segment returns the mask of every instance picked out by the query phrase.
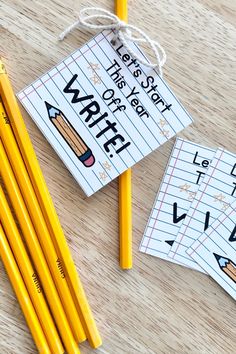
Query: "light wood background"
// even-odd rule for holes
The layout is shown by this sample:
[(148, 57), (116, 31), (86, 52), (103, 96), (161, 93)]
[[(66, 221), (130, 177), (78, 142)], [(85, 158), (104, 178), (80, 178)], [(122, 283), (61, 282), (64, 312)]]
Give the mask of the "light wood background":
[[(118, 264), (118, 191), (117, 180), (88, 199), (26, 113), (22, 110), (26, 123), (79, 272), (104, 342), (103, 346), (95, 353), (117, 354), (156, 353), (236, 353), (236, 309), (235, 302), (208, 276), (138, 252), (138, 247), (174, 141), (170, 141), (133, 168), (133, 234), (134, 268), (128, 272), (120, 271)], [(131, 24), (136, 24), (149, 33), (151, 37), (159, 40), (166, 50), (168, 58), (164, 73), (166, 79), (186, 108), (195, 119), (195, 123), (184, 131), (181, 136), (212, 147), (222, 146), (236, 153), (235, 131), (236, 126), (235, 104), (236, 100), (235, 83), (236, 72), (235, 57), (236, 32), (235, 28), (236, 4), (235, 0), (129, 0), (129, 18)], [(0, 53), (4, 58), (16, 92), (20, 90), (90, 38), (91, 33), (75, 31), (60, 44), (57, 40), (58, 34), (75, 19), (76, 13), (82, 5), (100, 6), (113, 11), (113, 1), (105, 0), (98, 1), (48, 0), (0, 0)], [(36, 350), (2, 265), (0, 262), (0, 354), (35, 354)], [(82, 353), (92, 353), (86, 342), (81, 347)]]

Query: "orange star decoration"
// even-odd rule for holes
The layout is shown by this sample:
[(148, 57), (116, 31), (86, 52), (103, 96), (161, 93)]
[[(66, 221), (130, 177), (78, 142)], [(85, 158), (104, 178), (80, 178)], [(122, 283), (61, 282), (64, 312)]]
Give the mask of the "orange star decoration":
[(103, 181), (106, 181), (107, 176), (106, 172), (99, 172), (100, 179)]
[(169, 130), (162, 129), (164, 130), (160, 132), (160, 134), (166, 137), (167, 138), (168, 138), (170, 134)]
[(100, 70), (100, 67), (98, 63), (94, 63), (90, 62), (88, 67), (87, 68), (92, 70), (95, 71)]
[(101, 79), (98, 75), (94, 74), (94, 76), (90, 78), (91, 82), (92, 80), (95, 85), (97, 84), (100, 84), (101, 83)]
[(166, 120), (164, 119), (160, 119), (159, 123), (160, 127), (163, 127), (168, 124)]
[(229, 203), (223, 203), (223, 205), (221, 209), (222, 211), (226, 211), (229, 206)]
[(180, 192), (186, 192), (184, 191), (188, 192), (188, 190), (191, 186), (192, 185), (188, 185), (186, 182), (184, 185), (178, 187), (180, 188)]
[(215, 195), (214, 197), (214, 199), (215, 197), (214, 202), (220, 201), (218, 202), (224, 202), (222, 201), (226, 198), (225, 197), (221, 192), (219, 195)]
[(189, 201), (193, 201), (194, 197), (195, 199), (196, 193), (197, 192), (189, 192), (188, 199)]
[(111, 165), (107, 162), (109, 161), (104, 161), (106, 162), (102, 162), (104, 163), (102, 164), (105, 169), (109, 171), (111, 170)]

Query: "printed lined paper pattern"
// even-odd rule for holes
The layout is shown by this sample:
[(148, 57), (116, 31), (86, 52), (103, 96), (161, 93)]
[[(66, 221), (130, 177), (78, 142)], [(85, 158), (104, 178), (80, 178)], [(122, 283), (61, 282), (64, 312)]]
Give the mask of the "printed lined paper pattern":
[(235, 235), (236, 231), (236, 202), (234, 201), (219, 217), (191, 246), (187, 251), (188, 255), (192, 258), (216, 281), (236, 300), (236, 239)]
[(185, 252), (193, 243), (221, 213), (222, 211), (227, 210), (230, 204), (234, 201), (236, 193), (235, 194), (236, 175), (235, 171), (236, 155), (219, 148), (216, 153), (212, 162), (202, 182), (193, 202), (181, 227), (169, 254), (169, 257), (197, 270), (203, 271), (201, 267)]
[[(140, 251), (149, 254), (150, 254), (169, 261), (168, 254), (182, 224), (185, 216), (189, 209), (203, 178), (206, 171), (214, 155), (215, 150), (203, 146), (180, 138), (177, 138), (174, 146), (158, 193), (143, 236), (140, 246)], [(180, 263), (174, 259), (173, 262)]]
[[(115, 34), (111, 31), (104, 31), (96, 36), (40, 78), (19, 93), (18, 98), (81, 186), (87, 195), (91, 195), (154, 150), (192, 122), (191, 118), (176, 98), (167, 85), (158, 75), (156, 71), (133, 62), (131, 57), (127, 63), (126, 51), (117, 40), (115, 48), (111, 44), (111, 40)], [(95, 100), (99, 106), (100, 111), (98, 115), (88, 116), (88, 105)], [(60, 112), (53, 122), (47, 111), (47, 107), (51, 107), (52, 112)], [(92, 161), (89, 150), (94, 157), (94, 163), (88, 163)], [(78, 97), (86, 97), (86, 99), (78, 101)], [(140, 51), (138, 47), (134, 45), (135, 50)]]

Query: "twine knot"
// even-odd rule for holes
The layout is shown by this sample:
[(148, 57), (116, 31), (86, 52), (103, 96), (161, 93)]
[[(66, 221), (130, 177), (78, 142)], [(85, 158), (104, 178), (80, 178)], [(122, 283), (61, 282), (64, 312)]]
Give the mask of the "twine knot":
[[(78, 27), (86, 28), (94, 30), (103, 30), (108, 29), (115, 30), (116, 33), (111, 42), (113, 45), (118, 37), (120, 41), (126, 49), (129, 54), (139, 62), (148, 67), (153, 68), (157, 68), (159, 72), (160, 76), (162, 76), (162, 68), (166, 61), (166, 54), (164, 50), (160, 44), (156, 41), (151, 39), (146, 33), (137, 27), (126, 23), (119, 19), (120, 18), (107, 10), (95, 7), (91, 7), (89, 8), (85, 8), (80, 11), (77, 21), (64, 30), (59, 36), (59, 40), (63, 40), (71, 31)], [(134, 51), (129, 42), (147, 44), (152, 51), (156, 59), (153, 62)], [(140, 37), (133, 36), (133, 32), (139, 33)]]

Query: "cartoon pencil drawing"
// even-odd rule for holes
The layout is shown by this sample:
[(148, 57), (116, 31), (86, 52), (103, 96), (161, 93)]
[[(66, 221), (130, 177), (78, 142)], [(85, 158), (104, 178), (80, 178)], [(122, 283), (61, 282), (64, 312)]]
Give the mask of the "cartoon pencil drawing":
[(236, 265), (233, 261), (228, 258), (226, 258), (217, 254), (213, 253), (221, 270), (229, 277), (232, 278), (230, 279), (236, 283)]
[(81, 162), (82, 162), (85, 167), (90, 167), (94, 165), (95, 161), (95, 157), (90, 149), (85, 143), (79, 134), (78, 134), (69, 121), (65, 116), (62, 111), (45, 101), (45, 103), (48, 113), (48, 115), (52, 123), (60, 134), (76, 155)]

